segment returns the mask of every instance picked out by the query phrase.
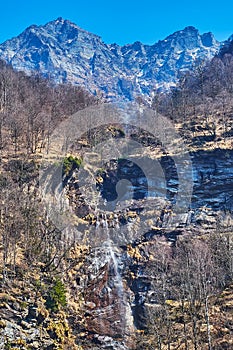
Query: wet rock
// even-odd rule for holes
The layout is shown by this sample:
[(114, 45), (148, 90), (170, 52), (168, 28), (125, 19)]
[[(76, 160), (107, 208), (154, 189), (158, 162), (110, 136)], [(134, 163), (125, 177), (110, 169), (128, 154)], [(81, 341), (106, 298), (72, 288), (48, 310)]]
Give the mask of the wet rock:
[(30, 305), (28, 309), (28, 315), (26, 316), (26, 320), (29, 322), (37, 322), (38, 311), (37, 310), (37, 306), (33, 305)]
[(233, 150), (222, 150), (218, 149), (213, 151), (199, 151), (191, 155), (193, 164), (193, 173), (194, 187), (192, 203), (192, 207), (195, 209), (205, 206), (211, 208), (215, 211), (220, 210), (233, 210)]
[[(125, 349), (123, 343), (127, 344), (130, 340), (130, 336), (134, 331), (133, 321), (131, 309), (128, 300), (128, 293), (126, 285), (121, 275), (122, 265), (120, 262), (119, 251), (114, 251), (108, 250), (105, 246), (95, 251), (95, 260), (92, 266), (92, 273), (86, 286), (85, 293), (85, 302), (87, 319), (88, 331), (96, 335), (95, 340), (101, 340), (102, 348), (117, 349)], [(94, 267), (99, 266), (95, 273), (94, 271)]]

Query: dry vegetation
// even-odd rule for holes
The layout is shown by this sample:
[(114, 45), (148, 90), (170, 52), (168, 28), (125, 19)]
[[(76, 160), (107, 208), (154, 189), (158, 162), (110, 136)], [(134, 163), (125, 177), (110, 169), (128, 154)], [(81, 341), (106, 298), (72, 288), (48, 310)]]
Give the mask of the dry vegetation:
[[(58, 123), (69, 115), (99, 101), (81, 89), (73, 86), (54, 86), (37, 76), (28, 78), (22, 73), (17, 73), (1, 62), (0, 67), (0, 239), (0, 306), (3, 316), (0, 322), (0, 329), (4, 329), (6, 320), (14, 319), (14, 312), (16, 305), (20, 312), (34, 305), (37, 309), (37, 316), (56, 345), (53, 349), (79, 349), (78, 338), (86, 336), (85, 321), (82, 308), (83, 299), (77, 283), (81, 276), (85, 275), (84, 260), (89, 251), (86, 245), (80, 246), (72, 242), (65, 242), (61, 232), (49, 221), (48, 216), (38, 197), (38, 168), (41, 151), (48, 147), (50, 135)], [(137, 339), (138, 349), (189, 349), (216, 350), (233, 348), (232, 339), (233, 298), (232, 281), (233, 275), (232, 232), (217, 231), (210, 235), (178, 240), (173, 252), (164, 245), (158, 246), (154, 255), (150, 251), (150, 258), (146, 265), (147, 273), (152, 276), (151, 287), (154, 294), (145, 322), (145, 329), (139, 330)], [(204, 67), (200, 67), (193, 73), (186, 76), (177, 88), (167, 95), (156, 95), (152, 107), (175, 122), (177, 129), (182, 132), (190, 150), (219, 148), (232, 149), (233, 91), (233, 58), (229, 53), (217, 58)], [(25, 344), (11, 344), (5, 339), (5, 349), (31, 349)], [(135, 252), (132, 247), (128, 247), (129, 255), (138, 262), (141, 256), (140, 248)], [(110, 133), (121, 133), (121, 129), (110, 129)]]

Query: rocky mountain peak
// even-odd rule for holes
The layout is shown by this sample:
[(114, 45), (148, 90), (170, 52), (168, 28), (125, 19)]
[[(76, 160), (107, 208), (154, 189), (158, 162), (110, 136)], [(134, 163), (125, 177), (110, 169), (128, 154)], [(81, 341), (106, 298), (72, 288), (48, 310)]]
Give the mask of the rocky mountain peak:
[(198, 59), (208, 59), (212, 57), (218, 52), (220, 44), (216, 41), (212, 33), (206, 33), (201, 35), (195, 27), (189, 26), (170, 35), (166, 38), (153, 45), (145, 45), (138, 41), (121, 47), (116, 44), (108, 45), (104, 43), (100, 37), (85, 30), (68, 20), (60, 17), (44, 25), (32, 25), (17, 37), (7, 41), (0, 45), (0, 58), (11, 64), (15, 69), (25, 71), (29, 74), (35, 70), (39, 71), (42, 75), (51, 77), (56, 83), (65, 82), (80, 85), (93, 93), (100, 91), (111, 100), (122, 99), (132, 100), (138, 95), (143, 95), (148, 99), (153, 90), (160, 88), (165, 89), (176, 84), (180, 72), (192, 68), (194, 61)]
[(207, 47), (209, 47), (214, 46), (218, 44), (217, 40), (215, 39), (213, 34), (210, 32), (206, 33), (203, 33), (205, 34), (201, 35), (202, 44)]
[(233, 41), (233, 33), (228, 39), (228, 41)]
[(49, 22), (44, 26), (40, 26), (39, 29), (43, 28), (49, 32), (47, 33), (61, 34), (73, 32), (71, 33), (76, 34), (79, 32), (85, 33), (87, 35), (98, 37), (98, 36), (83, 29), (71, 21), (66, 19), (61, 18), (63, 17), (58, 17), (56, 20)]
[(162, 41), (160, 41), (161, 44), (161, 42), (171, 46), (178, 50), (190, 50), (203, 47), (207, 47), (208, 48), (218, 46), (218, 42), (215, 39), (212, 33), (204, 33), (202, 36), (196, 28), (192, 26), (187, 26), (189, 27), (186, 27), (182, 30), (176, 32), (170, 35)]

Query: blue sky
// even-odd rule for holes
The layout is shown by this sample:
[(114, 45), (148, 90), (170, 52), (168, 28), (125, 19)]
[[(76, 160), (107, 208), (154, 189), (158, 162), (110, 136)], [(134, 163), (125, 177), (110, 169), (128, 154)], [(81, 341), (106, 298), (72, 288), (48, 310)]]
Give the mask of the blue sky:
[(85, 29), (101, 36), (106, 43), (115, 43), (122, 44), (131, 43), (137, 40), (151, 44), (184, 27), (190, 25), (194, 26), (199, 29), (201, 33), (209, 31), (213, 32), (218, 40), (223, 40), (229, 37), (233, 32), (233, 1), (199, 0), (174, 1), (156, 0), (118, 0), (114, 1), (108, 0), (51, 0), (28, 1), (16, 0), (6, 1), (1, 2), (0, 13), (0, 42), (17, 35), (27, 27), (32, 24), (44, 24), (51, 20), (61, 17), (69, 19)]

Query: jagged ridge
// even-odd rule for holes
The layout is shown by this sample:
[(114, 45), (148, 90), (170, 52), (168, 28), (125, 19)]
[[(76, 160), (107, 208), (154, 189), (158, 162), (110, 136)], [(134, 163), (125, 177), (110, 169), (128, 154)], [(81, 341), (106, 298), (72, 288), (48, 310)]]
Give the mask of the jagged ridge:
[(122, 46), (115, 44), (106, 45), (100, 37), (82, 29), (70, 21), (59, 18), (42, 26), (32, 25), (17, 37), (7, 41), (0, 45), (0, 58), (12, 64), (15, 69), (28, 72), (37, 71), (41, 72), (44, 76), (48, 76), (57, 83), (64, 82), (81, 85), (93, 93), (101, 91), (110, 99), (122, 98), (130, 100), (139, 95), (149, 96), (155, 89), (168, 87), (175, 84), (181, 72), (190, 69), (196, 60), (205, 60), (211, 58), (218, 52), (220, 44), (211, 33), (200, 34), (196, 28), (190, 26), (169, 36), (165, 39), (152, 45), (145, 45), (139, 42)]

